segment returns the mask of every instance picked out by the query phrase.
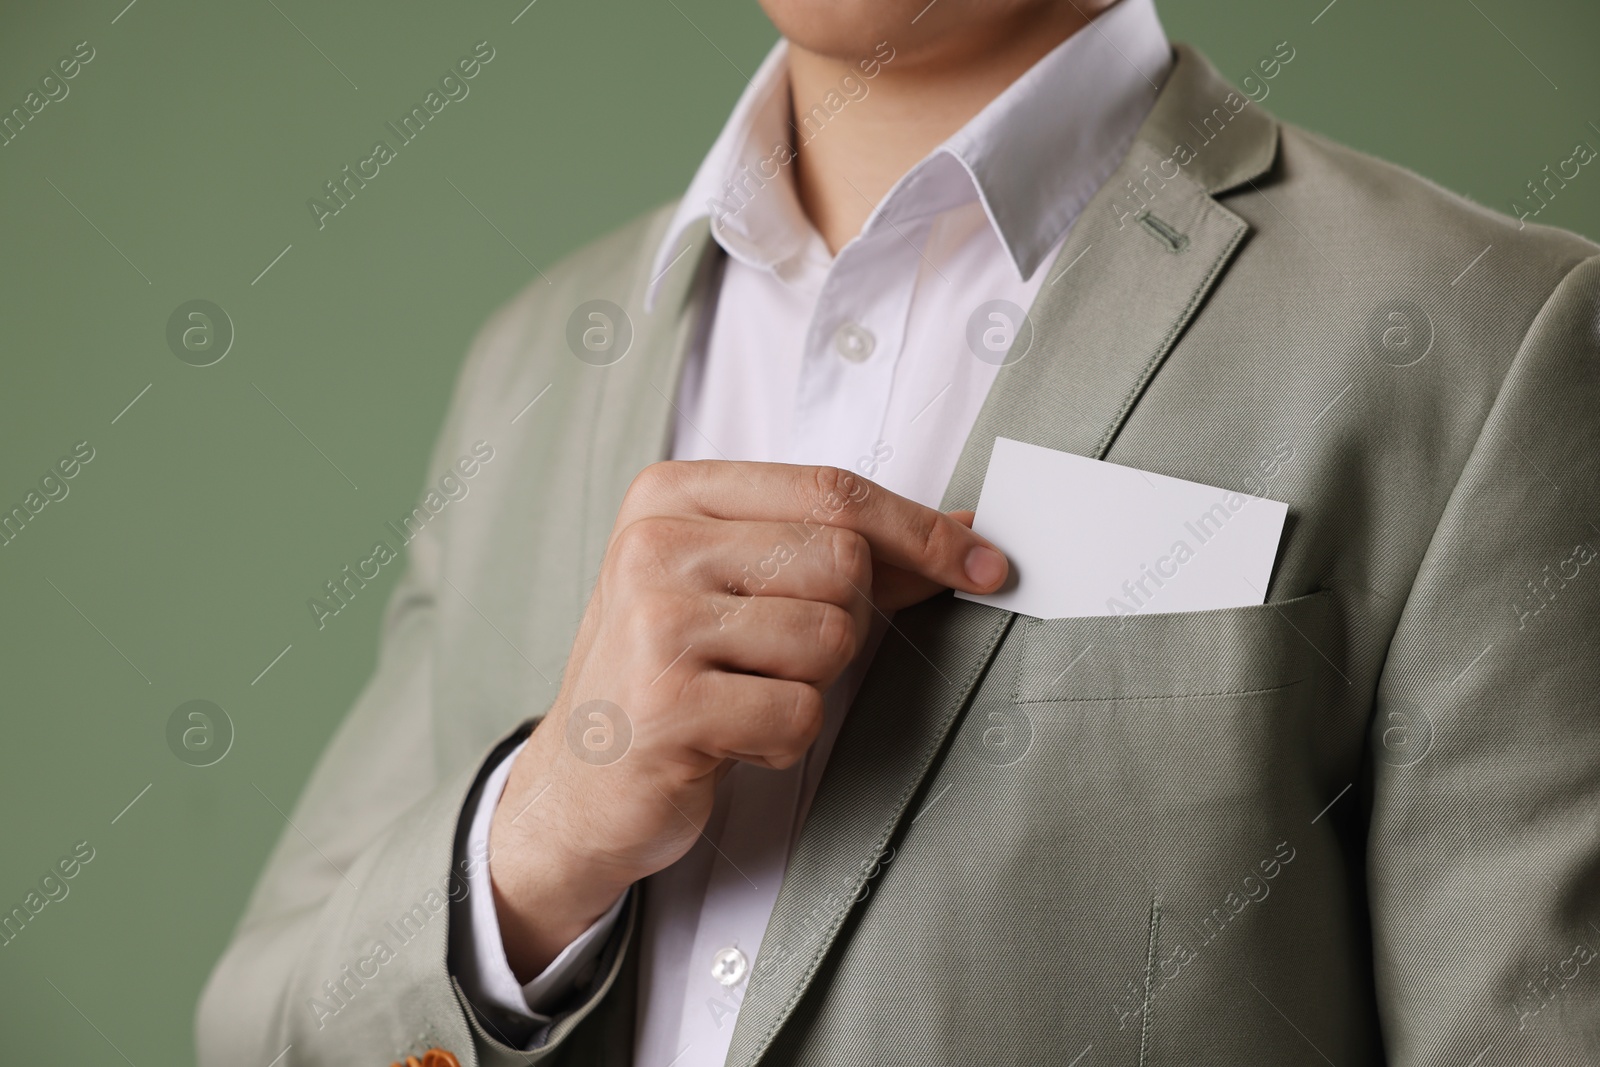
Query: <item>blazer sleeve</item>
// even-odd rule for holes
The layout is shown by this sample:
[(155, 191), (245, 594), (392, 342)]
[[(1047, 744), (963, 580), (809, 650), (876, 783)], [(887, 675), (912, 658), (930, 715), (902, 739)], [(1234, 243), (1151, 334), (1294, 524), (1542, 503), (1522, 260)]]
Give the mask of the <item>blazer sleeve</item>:
[(1367, 869), (1376, 987), (1389, 1063), (1399, 1066), (1600, 1062), (1600, 262), (1597, 256), (1572, 268), (1540, 310), (1513, 361), (1435, 532), (1397, 626), (1380, 683), (1369, 743), (1373, 768)]
[[(408, 568), (386, 608), (376, 671), (321, 757), (252, 894), (244, 917), (204, 989), (195, 1021), (198, 1061), (203, 1066), (392, 1063), (437, 1047), (452, 1052), (462, 1063), (529, 1064), (558, 1055), (570, 1034), (595, 1008), (615, 982), (634, 922), (630, 908), (587, 996), (553, 1021), (540, 1048), (527, 1053), (485, 1031), (448, 969), (450, 905), (468, 891), (472, 865), (487, 861), (483, 856), (458, 857), (461, 815), (493, 765), (526, 731), (526, 725), (471, 767), (442, 771), (435, 744), (436, 719), (449, 717), (434, 707), (435, 605), (441, 589), (442, 545), (449, 512), (444, 512), (410, 542)], [(497, 329), (491, 322), (469, 353), (430, 465), (431, 484), (471, 447), (471, 410)]]

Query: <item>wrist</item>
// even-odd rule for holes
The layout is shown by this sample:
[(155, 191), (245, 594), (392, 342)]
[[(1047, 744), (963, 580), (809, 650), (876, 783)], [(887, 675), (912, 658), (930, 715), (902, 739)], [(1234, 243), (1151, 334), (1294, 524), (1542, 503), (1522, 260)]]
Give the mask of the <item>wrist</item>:
[(629, 872), (612, 869), (571, 839), (564, 829), (559, 800), (569, 789), (540, 770), (552, 765), (540, 750), (540, 733), (537, 729), (515, 761), (505, 791), (501, 794), (491, 824), (489, 874), (497, 920), (508, 963), (519, 982), (525, 985), (615, 904), (635, 879)]
[(631, 882), (605, 877), (580, 858), (564, 858), (559, 849), (526, 839), (540, 835), (522, 835), (516, 848), (499, 850), (490, 860), (489, 872), (498, 923), (506, 957), (518, 982), (525, 984), (541, 973), (563, 950), (606, 914), (628, 889)]

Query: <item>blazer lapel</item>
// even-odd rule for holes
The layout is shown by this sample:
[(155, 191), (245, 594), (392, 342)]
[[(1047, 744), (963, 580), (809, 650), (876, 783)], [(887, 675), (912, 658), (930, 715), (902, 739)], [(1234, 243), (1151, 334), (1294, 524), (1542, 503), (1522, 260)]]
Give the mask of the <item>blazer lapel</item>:
[[(945, 510), (975, 508), (995, 437), (1003, 436), (1092, 457), (1104, 456), (1141, 393), (1244, 239), (1248, 226), (1212, 196), (1267, 171), (1275, 155), (1276, 123), (1233, 92), (1199, 55), (1180, 46), (1173, 71), (1122, 166), (1081, 214), (1031, 309), (1032, 348), (1020, 361), (1002, 368), (966, 443), (942, 503)], [(944, 594), (897, 615), (834, 747), (822, 784), (795, 848), (738, 1017), (727, 1064), (744, 1067), (761, 1059), (818, 972), (890, 841), (894, 838), (1015, 616)]]

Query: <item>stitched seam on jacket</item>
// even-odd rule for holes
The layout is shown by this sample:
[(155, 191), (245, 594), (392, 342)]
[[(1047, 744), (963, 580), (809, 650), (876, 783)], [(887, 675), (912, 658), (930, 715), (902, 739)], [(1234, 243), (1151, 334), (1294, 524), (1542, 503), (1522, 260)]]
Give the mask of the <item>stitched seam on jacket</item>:
[(1150, 923), (1145, 974), (1143, 1008), (1140, 1039), (1139, 1067), (1148, 1067), (1149, 1043), (1153, 1005), (1153, 988), (1154, 966), (1160, 926), (1160, 906), (1158, 898), (1152, 898)]
[(1098, 702), (1114, 701), (1127, 702), (1172, 700), (1225, 695), (1247, 695), (1269, 693), (1294, 687), (1307, 680), (1303, 677), (1279, 685), (1261, 688), (1218, 690), (1214, 691), (1143, 696), (1114, 696), (1044, 698), (1024, 699), (1018, 698), (1016, 704), (1051, 703)]
[(1235, 233), (1223, 248), (1184, 308), (1142, 370), (1137, 384), (1132, 388), (1095, 447), (1096, 458), (1103, 458), (1125, 423), (1127, 415), (1143, 395), (1156, 368), (1169, 354), (1177, 339), (1187, 327), (1198, 305), (1209, 295), (1215, 279), (1233, 259), (1234, 252), (1249, 230), (1249, 226), (1241, 219), (1213, 200), (1213, 206), (1227, 218), (1231, 218), (1236, 225)]

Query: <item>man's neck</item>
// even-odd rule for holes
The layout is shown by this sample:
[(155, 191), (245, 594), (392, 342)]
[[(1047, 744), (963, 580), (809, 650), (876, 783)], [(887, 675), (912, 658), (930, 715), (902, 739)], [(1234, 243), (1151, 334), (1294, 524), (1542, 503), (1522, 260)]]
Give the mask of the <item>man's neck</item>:
[[(795, 175), (799, 203), (833, 254), (860, 232), (877, 203), (907, 171), (966, 123), (1041, 58), (1088, 24), (1080, 5), (1065, 4), (1027, 12), (1028, 26), (997, 25), (989, 39), (972, 39), (928, 57), (897, 52), (869, 81), (855, 61), (824, 56), (790, 44), (789, 79), (797, 156)], [(833, 91), (842, 99), (841, 79), (851, 76), (868, 87), (868, 95), (848, 102), (821, 127), (807, 118)], [(1082, 5), (1089, 12), (1105, 5)]]

